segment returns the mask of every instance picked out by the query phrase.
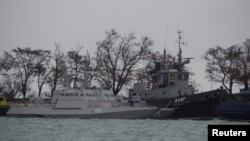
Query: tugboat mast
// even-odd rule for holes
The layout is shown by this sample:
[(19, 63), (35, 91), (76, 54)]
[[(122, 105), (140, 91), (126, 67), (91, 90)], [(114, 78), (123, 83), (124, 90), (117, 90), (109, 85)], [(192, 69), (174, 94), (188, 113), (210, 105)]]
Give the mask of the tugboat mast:
[(188, 60), (182, 61), (182, 50), (181, 45), (188, 44), (186, 42), (182, 41), (182, 36), (181, 35), (183, 32), (179, 30), (178, 30), (177, 34), (178, 32), (178, 39), (176, 43), (178, 43), (179, 51), (178, 55), (177, 53), (178, 59), (178, 70), (181, 71), (183, 70), (184, 65), (189, 63), (191, 61), (189, 60), (194, 58), (185, 58), (183, 58)]
[(181, 36), (182, 31), (181, 33), (180, 29), (177, 33), (178, 33), (178, 38), (177, 42), (179, 47), (179, 52), (177, 56), (178, 56), (178, 64), (181, 64), (182, 62), (182, 53), (181, 44), (183, 44), (183, 42), (181, 42), (182, 37)]

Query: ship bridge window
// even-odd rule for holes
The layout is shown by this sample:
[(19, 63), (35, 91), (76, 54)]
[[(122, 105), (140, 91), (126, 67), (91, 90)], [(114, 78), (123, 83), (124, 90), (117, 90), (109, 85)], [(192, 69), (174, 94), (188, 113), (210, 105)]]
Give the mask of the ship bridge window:
[(70, 96), (74, 96), (74, 93), (70, 93)]
[(180, 80), (188, 80), (188, 74), (178, 74), (177, 79)]
[(161, 76), (162, 75), (158, 75), (157, 77), (157, 81), (160, 80)]
[(69, 96), (69, 93), (66, 93), (65, 96)]
[(179, 80), (183, 80), (182, 74), (178, 74), (177, 79)]
[(82, 94), (81, 92), (80, 96), (84, 96), (83, 92)]
[(103, 95), (102, 94), (98, 94), (98, 97), (103, 97)]
[(78, 96), (78, 93), (75, 93), (75, 96)]
[(184, 80), (188, 80), (188, 74), (185, 74), (184, 76)]
[(64, 93), (61, 93), (61, 96), (64, 96)]
[(94, 95), (90, 94), (85, 94), (89, 97), (92, 97)]
[(175, 74), (170, 74), (170, 80), (175, 80)]

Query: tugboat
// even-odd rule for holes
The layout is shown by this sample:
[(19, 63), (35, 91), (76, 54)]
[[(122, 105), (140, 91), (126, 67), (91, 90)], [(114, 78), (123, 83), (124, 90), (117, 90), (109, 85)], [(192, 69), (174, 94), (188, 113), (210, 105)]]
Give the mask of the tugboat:
[(215, 111), (216, 106), (223, 102), (223, 100), (228, 91), (222, 88), (205, 92), (197, 93), (195, 88), (189, 81), (189, 72), (185, 69), (185, 65), (189, 63), (192, 58), (182, 58), (182, 50), (181, 45), (185, 43), (182, 40), (182, 32), (178, 30), (178, 38), (177, 42), (179, 46), (179, 52), (177, 55), (178, 58), (177, 63), (173, 58), (173, 61), (165, 61), (166, 52), (164, 49), (164, 61), (158, 62), (155, 63), (155, 69), (151, 73), (152, 77), (153, 75), (152, 81), (144, 83), (135, 83), (133, 89), (129, 89), (129, 96), (128, 101), (133, 105), (133, 97), (139, 96), (141, 99), (145, 100), (147, 104), (153, 106), (162, 107), (175, 108), (175, 112), (168, 117), (173, 119), (180, 118), (203, 119), (214, 118), (218, 116)]
[[(50, 104), (44, 104), (44, 103), (42, 98), (34, 98), (30, 99), (31, 104), (25, 105), (12, 106), (7, 113), (7, 117), (30, 117), (65, 118), (75, 118), (88, 119), (92, 118), (101, 119), (145, 119), (150, 118), (161, 108), (157, 107), (135, 106), (124, 105), (124, 103), (118, 102), (113, 95), (112, 91), (100, 88), (96, 89), (92, 89), (88, 87), (88, 73), (85, 73), (85, 82), (82, 88), (69, 88), (69, 81), (67, 77), (67, 73), (65, 71), (65, 88), (61, 90), (56, 90), (53, 96)], [(168, 112), (172, 113), (173, 109), (169, 108)], [(86, 63), (86, 68), (88, 68), (87, 65)]]

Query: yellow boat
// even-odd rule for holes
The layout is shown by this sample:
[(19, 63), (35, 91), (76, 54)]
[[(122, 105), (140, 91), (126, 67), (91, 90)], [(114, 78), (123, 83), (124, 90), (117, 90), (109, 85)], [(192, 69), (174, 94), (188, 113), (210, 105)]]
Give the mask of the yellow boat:
[(7, 111), (10, 109), (10, 105), (7, 105), (7, 101), (5, 97), (0, 97), (0, 116), (6, 116)]

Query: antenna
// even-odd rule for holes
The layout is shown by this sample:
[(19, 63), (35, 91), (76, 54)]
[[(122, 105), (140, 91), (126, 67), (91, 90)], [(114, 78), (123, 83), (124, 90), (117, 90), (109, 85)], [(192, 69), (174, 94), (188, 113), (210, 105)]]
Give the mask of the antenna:
[(85, 88), (85, 89), (89, 87), (89, 68), (90, 70), (89, 65), (89, 59), (88, 61), (89, 54), (87, 50), (87, 54), (88, 55), (84, 56), (84, 67), (83, 65), (84, 73), (84, 83), (83, 88)]
[(64, 87), (69, 88), (70, 86), (70, 82), (68, 74), (67, 69), (66, 63), (63, 61), (61, 61), (63, 69), (64, 81)]
[(166, 49), (167, 36), (168, 28), (168, 23), (166, 29), (165, 34), (164, 45), (164, 49)]
[(164, 47), (164, 57), (163, 55), (164, 59), (163, 57), (164, 61), (164, 66), (166, 62), (166, 45), (167, 37), (168, 27), (168, 23), (167, 25), (165, 34)]

